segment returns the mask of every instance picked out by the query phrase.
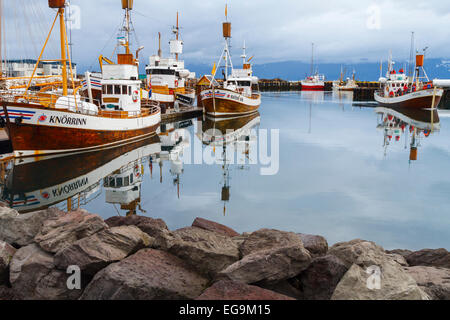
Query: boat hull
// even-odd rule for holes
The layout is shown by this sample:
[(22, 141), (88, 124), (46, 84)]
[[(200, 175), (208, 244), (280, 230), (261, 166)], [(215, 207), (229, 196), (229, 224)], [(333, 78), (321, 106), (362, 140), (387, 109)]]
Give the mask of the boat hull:
[(207, 114), (218, 117), (247, 114), (257, 111), (261, 103), (261, 98), (258, 94), (257, 98), (249, 98), (233, 91), (222, 89), (214, 89), (216, 90), (209, 89), (201, 92), (201, 104)]
[(436, 90), (436, 93), (434, 99), (434, 105), (433, 100), (434, 90), (432, 89), (410, 93), (402, 96), (396, 97), (382, 97), (376, 92), (374, 96), (379, 105), (382, 106), (392, 108), (411, 108), (415, 109), (432, 108), (436, 108), (439, 104), (443, 94), (443, 90), (441, 89)]
[(302, 81), (302, 90), (305, 91), (324, 91), (325, 87), (324, 84), (313, 84), (303, 83)]
[[(7, 131), (16, 157), (24, 157), (94, 150), (98, 148), (121, 145), (155, 134), (160, 125), (161, 117), (159, 109), (153, 114), (146, 116), (125, 119), (104, 117), (80, 114), (72, 112), (21, 105), (5, 104), (0, 115), (6, 119)], [(23, 115), (20, 122), (16, 121), (19, 115)]]

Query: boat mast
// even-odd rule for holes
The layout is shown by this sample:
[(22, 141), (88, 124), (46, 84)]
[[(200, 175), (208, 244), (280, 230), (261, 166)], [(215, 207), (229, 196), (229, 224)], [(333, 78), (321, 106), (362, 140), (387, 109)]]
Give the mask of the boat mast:
[(311, 66), (310, 75), (313, 76), (314, 74), (314, 43), (312, 43), (312, 47), (311, 62)]
[(2, 36), (3, 30), (2, 25), (3, 27), (3, 2), (4, 1), (0, 0), (0, 79), (4, 78), (3, 77), (3, 59), (2, 52), (3, 48), (2, 44), (3, 40)]
[(122, 6), (125, 11), (126, 19), (126, 23), (124, 29), (124, 30), (126, 34), (126, 41), (124, 47), (125, 45), (126, 50), (126, 54), (129, 55), (130, 53), (130, 11), (132, 10), (133, 6), (133, 0), (122, 0)]
[(411, 79), (413, 71), (413, 63), (415, 47), (414, 38), (415, 33), (413, 32), (411, 32), (411, 41), (410, 52), (410, 56), (408, 70), (408, 78), (410, 78)]
[(161, 42), (161, 34), (162, 33), (158, 32), (159, 42), (158, 52), (158, 56), (161, 58), (162, 57)]
[(226, 20), (223, 24), (223, 36), (225, 39), (225, 47), (224, 51), (225, 57), (225, 82), (228, 78), (228, 73), (229, 65), (233, 70), (233, 66), (231, 61), (231, 57), (229, 52), (229, 48), (230, 44), (229, 44), (231, 37), (231, 24), (228, 20), (228, 11), (227, 6), (226, 4), (225, 10), (225, 14)]
[(64, 5), (61, 7), (59, 7), (58, 11), (60, 22), (60, 28), (61, 60), (62, 68), (63, 90), (63, 96), (67, 96), (68, 94), (67, 64), (68, 58), (67, 60), (66, 45), (66, 33), (65, 24), (64, 13), (65, 9)]
[[(177, 15), (176, 28), (176, 38), (178, 44), (179, 36), (179, 14), (177, 11)], [(179, 56), (178, 51), (175, 55), (176, 61), (178, 61)]]

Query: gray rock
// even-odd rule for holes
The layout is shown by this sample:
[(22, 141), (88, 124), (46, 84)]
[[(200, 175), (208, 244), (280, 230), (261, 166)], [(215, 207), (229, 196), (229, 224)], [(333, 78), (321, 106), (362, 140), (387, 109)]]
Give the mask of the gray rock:
[(60, 216), (65, 213), (61, 211), (53, 208), (45, 210), (34, 212), (18, 215), (17, 211), (6, 208), (0, 208), (4, 212), (0, 216), (0, 240), (4, 241), (12, 245), (19, 246), (26, 246), (32, 243), (34, 238), (42, 227), (44, 222), (49, 219)]
[(208, 220), (201, 218), (196, 218), (193, 223), (192, 226), (193, 227), (201, 228), (210, 231), (215, 232), (224, 236), (230, 237), (234, 237), (239, 236), (239, 233), (232, 229), (224, 225)]
[(239, 250), (237, 245), (230, 237), (219, 234), (218, 233), (195, 227), (190, 227), (177, 230), (173, 232), (174, 236), (180, 239), (174, 242), (169, 252), (184, 260), (201, 273), (213, 278), (219, 272), (228, 266), (239, 260)]
[(89, 275), (93, 275), (111, 263), (119, 261), (143, 248), (150, 246), (154, 240), (149, 236), (138, 228), (134, 226), (123, 226), (119, 227), (115, 227), (101, 231), (91, 236), (84, 238), (61, 250), (55, 256), (55, 264), (59, 269), (66, 270), (69, 265), (78, 265), (82, 271)]
[(386, 250), (386, 253), (391, 254), (397, 254), (402, 256), (405, 257), (413, 252), (411, 250), (401, 249), (396, 249), (394, 250)]
[(318, 257), (313, 260), (310, 266), (297, 277), (300, 283), (300, 285), (303, 295), (303, 299), (308, 300), (330, 300), (337, 285), (348, 270), (348, 269), (340, 259), (332, 255), (327, 255), (322, 257)]
[(274, 248), (265, 250), (260, 250), (246, 256), (241, 260), (231, 265), (219, 273), (218, 277), (222, 279), (226, 279), (246, 283), (256, 283), (262, 281), (268, 283), (272, 283), (293, 278), (308, 267), (311, 261), (311, 257), (308, 251), (301, 245), (294, 245), (296, 246)]
[(39, 244), (41, 248), (48, 252), (55, 253), (71, 245), (79, 240), (92, 235), (109, 227), (98, 215), (91, 214), (84, 210), (78, 210), (45, 221), (41, 229), (35, 238), (35, 242)]
[(167, 300), (194, 299), (199, 296), (208, 285), (208, 280), (190, 269), (184, 261), (166, 252), (152, 249), (144, 249), (139, 251), (135, 254), (119, 262), (110, 265), (96, 274), (94, 278), (85, 290), (81, 298), (83, 300)]
[(299, 234), (302, 240), (304, 247), (310, 252), (312, 257), (316, 257), (326, 255), (328, 250), (328, 244), (327, 240), (323, 237), (318, 235), (300, 234)]
[(414, 252), (413, 252), (405, 257), (410, 266), (430, 266), (446, 268), (450, 268), (450, 253), (446, 249), (440, 248), (442, 249), (426, 249)]
[(115, 216), (110, 218), (104, 221), (111, 227), (124, 226), (134, 225), (150, 236), (155, 239), (155, 240), (152, 246), (154, 248), (162, 250), (168, 250), (172, 245), (175, 240), (174, 236), (172, 234), (169, 230), (165, 222), (161, 219), (155, 219), (148, 217), (136, 215), (126, 216), (128, 217)]
[(245, 258), (245, 256), (258, 251), (276, 248), (285, 247), (299, 246), (303, 247), (303, 243), (299, 234), (271, 229), (262, 229), (252, 233), (245, 239), (240, 248), (241, 253)]
[(223, 300), (234, 301), (251, 300), (255, 301), (260, 300), (264, 300), (268, 301), (273, 300), (295, 300), (287, 296), (268, 290), (251, 285), (244, 284), (239, 282), (227, 281), (222, 280), (222, 281), (217, 282), (203, 292), (196, 300)]
[[(423, 290), (419, 288), (415, 280), (404, 271), (402, 266), (389, 255), (385, 253), (384, 249), (372, 242), (357, 239), (349, 242), (339, 243), (330, 248), (329, 254), (334, 255), (341, 259), (346, 267), (351, 267), (340, 281), (332, 295), (332, 299), (337, 300), (426, 300), (430, 298)], [(380, 288), (377, 288), (373, 279), (380, 279)], [(379, 276), (373, 273), (378, 272)]]
[(10, 262), (16, 251), (16, 249), (8, 244), (8, 243), (1, 241), (0, 242), (0, 285), (2, 285), (7, 284), (7, 283), (9, 279), (9, 268)]
[(450, 300), (450, 269), (433, 267), (419, 266), (409, 267), (405, 268), (406, 272), (413, 278), (414, 278), (418, 285), (434, 300)]
[(20, 299), (31, 300), (69, 300), (78, 299), (83, 291), (80, 290), (69, 290), (67, 286), (67, 281), (69, 276), (65, 271), (56, 270), (54, 265), (53, 256), (42, 250), (36, 243), (22, 248), (17, 251), (12, 260), (10, 266), (10, 282), (13, 289), (14, 295)]

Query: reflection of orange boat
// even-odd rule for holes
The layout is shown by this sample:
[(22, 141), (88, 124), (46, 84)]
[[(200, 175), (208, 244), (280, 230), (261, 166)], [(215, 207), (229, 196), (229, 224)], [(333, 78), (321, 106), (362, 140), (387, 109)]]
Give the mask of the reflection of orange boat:
[(21, 213), (44, 209), (99, 186), (102, 179), (116, 170), (134, 160), (140, 155), (148, 155), (160, 152), (161, 148), (158, 135), (123, 146), (100, 150), (93, 152), (60, 156), (48, 156), (33, 162), (33, 158), (21, 159), (16, 159), (11, 169), (6, 174), (5, 184), (2, 191), (2, 200)]
[(384, 134), (384, 141), (385, 155), (389, 145), (394, 142), (399, 142), (402, 136), (405, 135), (405, 137), (410, 139), (410, 161), (416, 161), (418, 157), (418, 148), (422, 139), (430, 136), (434, 132), (440, 130), (440, 121), (438, 113), (436, 109), (423, 109), (399, 108), (395, 109), (391, 108), (378, 107), (374, 111), (380, 115), (378, 129), (383, 130)]

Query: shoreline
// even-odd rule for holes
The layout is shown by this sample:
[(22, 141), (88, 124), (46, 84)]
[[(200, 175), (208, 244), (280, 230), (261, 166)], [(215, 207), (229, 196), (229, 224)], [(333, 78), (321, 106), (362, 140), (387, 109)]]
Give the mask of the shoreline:
[(115, 216), (105, 220), (84, 210), (67, 213), (55, 209), (51, 209), (20, 215), (14, 210), (0, 206), (0, 300), (108, 300), (112, 299), (175, 300), (420, 300), (450, 300), (450, 253), (445, 249), (401, 250), (385, 250), (374, 242), (358, 239), (329, 246), (327, 240), (321, 236), (266, 229), (240, 234), (227, 226), (200, 218), (195, 219), (191, 226), (171, 231), (163, 220), (142, 216)]

